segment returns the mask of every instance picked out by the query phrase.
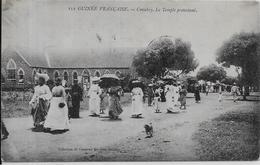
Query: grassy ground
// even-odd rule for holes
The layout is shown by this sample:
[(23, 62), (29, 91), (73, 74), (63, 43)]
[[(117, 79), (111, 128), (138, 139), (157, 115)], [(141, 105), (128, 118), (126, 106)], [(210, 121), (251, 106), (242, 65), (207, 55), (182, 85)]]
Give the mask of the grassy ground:
[(259, 111), (258, 113), (259, 105), (258, 108), (254, 108), (253, 110), (241, 110), (219, 116), (211, 121), (207, 121), (200, 124), (200, 128), (198, 132), (194, 135), (194, 139), (199, 143), (196, 153), (200, 158), (200, 160), (222, 160), (257, 160), (259, 157)]
[(4, 107), (5, 108), (1, 109), (1, 116), (4, 118), (21, 117), (24, 117), (30, 115), (29, 102), (25, 101), (7, 101), (3, 100), (3, 103)]

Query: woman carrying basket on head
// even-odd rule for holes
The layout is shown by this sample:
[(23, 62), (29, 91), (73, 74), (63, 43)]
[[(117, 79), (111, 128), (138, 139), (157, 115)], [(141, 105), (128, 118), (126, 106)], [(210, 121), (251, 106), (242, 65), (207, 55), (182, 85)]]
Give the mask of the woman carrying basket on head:
[(47, 74), (43, 74), (37, 73), (35, 78), (38, 83), (38, 84), (34, 89), (34, 93), (32, 98), (29, 104), (32, 107), (31, 114), (33, 118), (34, 127), (35, 131), (42, 131), (46, 116), (48, 112), (49, 104), (49, 102), (52, 96), (49, 88), (45, 83), (49, 78)]

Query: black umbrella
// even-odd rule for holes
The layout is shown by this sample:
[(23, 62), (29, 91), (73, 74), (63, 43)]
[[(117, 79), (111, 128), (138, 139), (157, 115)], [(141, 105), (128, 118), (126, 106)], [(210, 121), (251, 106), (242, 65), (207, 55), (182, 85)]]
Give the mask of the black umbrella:
[(105, 74), (99, 79), (101, 80), (99, 84), (100, 87), (103, 88), (110, 88), (111, 86), (115, 86), (119, 85), (120, 79), (114, 74)]

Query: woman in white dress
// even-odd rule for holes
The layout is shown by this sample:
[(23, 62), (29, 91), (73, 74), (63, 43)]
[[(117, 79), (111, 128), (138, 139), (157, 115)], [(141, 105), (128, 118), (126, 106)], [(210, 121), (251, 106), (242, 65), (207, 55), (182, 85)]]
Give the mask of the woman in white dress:
[(171, 83), (167, 85), (166, 84), (165, 89), (166, 102), (167, 108), (167, 112), (173, 112), (174, 108), (174, 103), (173, 99), (174, 95), (174, 85), (173, 87), (172, 83)]
[(65, 89), (61, 84), (61, 79), (59, 78), (57, 78), (55, 84), (56, 82), (56, 86), (52, 88), (52, 96), (53, 96), (51, 100), (50, 107), (46, 120), (44, 126), (48, 131), (53, 131), (58, 130), (67, 131), (69, 128), (68, 109), (66, 101), (66, 96)]
[(102, 91), (101, 90), (101, 89), (98, 84), (99, 83), (99, 79), (98, 77), (94, 77), (92, 80), (92, 84), (89, 90), (88, 97), (89, 95), (89, 109), (92, 117), (93, 116), (99, 116), (100, 110), (100, 100), (101, 102), (100, 97)]
[(140, 81), (134, 81), (132, 82), (133, 84), (133, 88), (131, 93), (132, 97), (132, 117), (136, 118), (141, 117), (143, 110), (143, 93), (142, 89), (137, 85), (141, 83)]

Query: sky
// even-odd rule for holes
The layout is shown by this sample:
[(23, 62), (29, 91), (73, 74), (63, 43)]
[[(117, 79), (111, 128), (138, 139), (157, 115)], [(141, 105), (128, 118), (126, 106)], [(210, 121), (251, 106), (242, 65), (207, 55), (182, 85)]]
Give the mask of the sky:
[[(260, 26), (259, 3), (252, 1), (214, 1), (162, 1), (138, 1), (105, 1), (53, 0), (5, 0), (2, 9), (2, 49), (10, 45), (16, 45), (44, 51), (55, 48), (67, 50), (74, 49), (81, 49), (111, 47), (128, 47), (139, 48), (146, 47), (150, 41), (160, 36), (168, 35), (174, 38), (178, 38), (191, 43), (194, 53), (200, 64), (198, 68), (215, 62), (216, 50), (235, 33), (246, 32), (259, 32)], [(100, 7), (127, 7), (136, 11), (108, 11), (100, 10)], [(173, 9), (191, 9), (197, 12), (163, 12), (162, 8)], [(159, 8), (160, 12), (137, 11), (140, 9), (148, 9), (152, 9)], [(92, 5), (98, 10), (78, 10), (78, 7), (84, 7), (89, 9)], [(229, 75), (235, 74), (232, 70), (228, 70)], [(77, 10), (69, 10), (69, 8), (74, 8)]]

